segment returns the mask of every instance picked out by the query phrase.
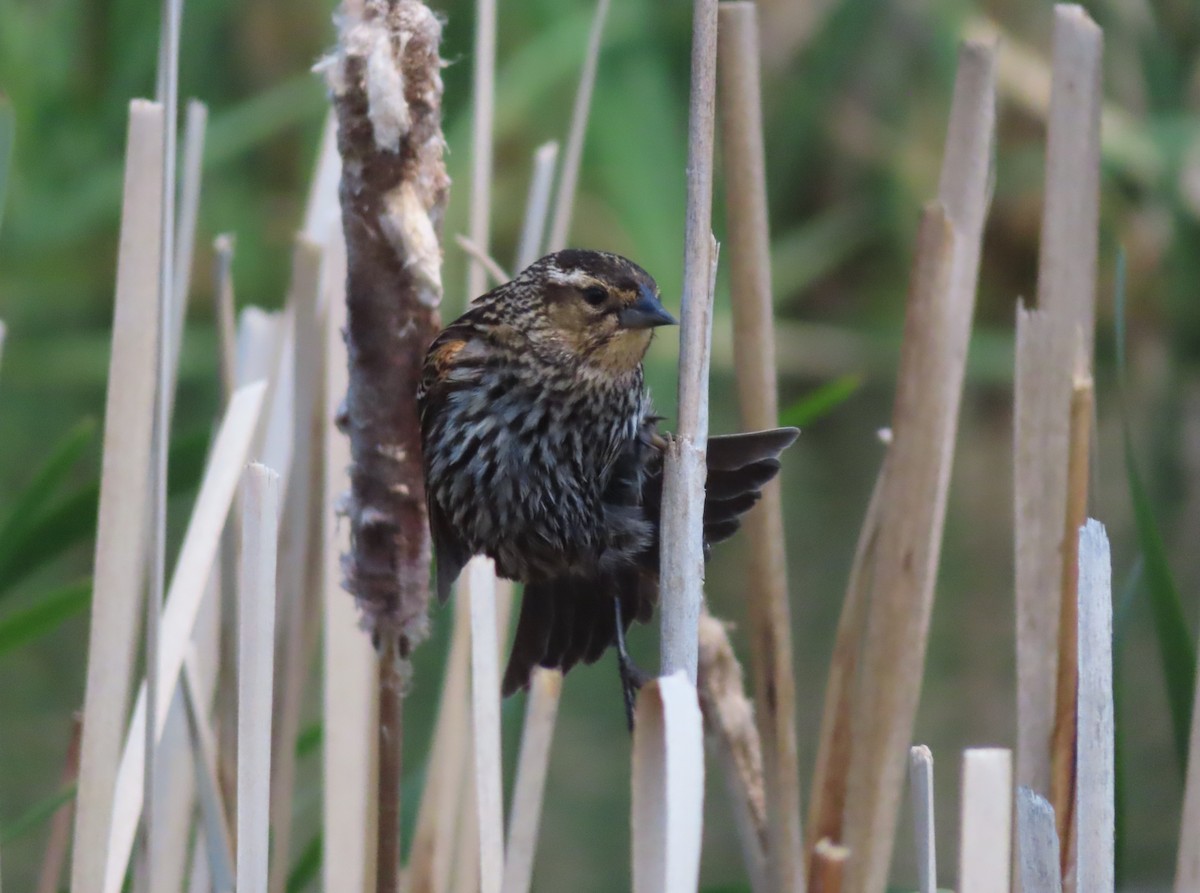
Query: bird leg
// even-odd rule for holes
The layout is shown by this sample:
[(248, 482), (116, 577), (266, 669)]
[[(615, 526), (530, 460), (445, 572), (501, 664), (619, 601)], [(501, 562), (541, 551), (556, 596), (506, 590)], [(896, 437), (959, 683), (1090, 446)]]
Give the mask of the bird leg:
[(614, 597), (614, 606), (619, 675), (621, 680), (626, 716), (629, 730), (632, 734), (634, 727), (634, 712), (637, 693), (650, 676), (635, 665), (630, 658), (626, 648), (621, 603), (619, 597)]

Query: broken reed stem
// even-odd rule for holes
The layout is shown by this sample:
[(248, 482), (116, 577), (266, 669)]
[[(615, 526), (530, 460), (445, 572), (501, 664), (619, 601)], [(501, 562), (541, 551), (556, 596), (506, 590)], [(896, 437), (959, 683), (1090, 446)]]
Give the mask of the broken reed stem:
[(1198, 677), (1195, 689), (1196, 694), (1193, 703), (1186, 777), (1184, 791), (1177, 858), (1174, 893), (1188, 893), (1200, 889), (1200, 667), (1198, 667)]
[[(322, 247), (300, 234), (294, 244), (289, 305), (292, 317), (291, 380), (292, 385), (291, 430), (280, 440), (291, 445), (290, 469), (286, 479), (280, 541), (280, 594), (277, 642), (286, 646), (279, 649), (276, 662), (275, 707), (277, 715), (273, 739), (271, 805), (272, 848), (274, 864), (287, 866), (291, 839), (291, 819), (297, 759), (295, 749), (315, 647), (317, 619), (320, 615), (322, 502), (324, 463), (324, 427), (333, 421), (324, 413), (325, 357), (324, 317), (320, 309), (325, 293)], [(279, 870), (270, 880), (272, 893), (282, 893), (287, 873)]]
[(847, 864), (852, 854), (848, 848), (836, 844), (827, 838), (821, 838), (814, 848), (809, 883), (810, 893), (841, 893)]
[(331, 424), (341, 411), (340, 404), (348, 386), (347, 344), (344, 337), (346, 268), (345, 241), (336, 232), (327, 245), (325, 284), (325, 387), (322, 413), (325, 455), (321, 518), (321, 585), (323, 647), (322, 760), (324, 799), (321, 867), (323, 890), (368, 890), (374, 875), (371, 865), (375, 842), (372, 836), (373, 783), (378, 784), (376, 769), (378, 656), (360, 628), (358, 613), (343, 591), (340, 558), (349, 546), (349, 532), (339, 516), (351, 462), (349, 441)]
[(860, 654), (860, 645), (867, 614), (871, 575), (878, 541), (881, 498), (888, 463), (886, 453), (870, 497), (857, 543), (838, 624), (827, 683), (813, 776), (812, 794), (809, 808), (806, 853), (810, 853), (821, 839), (841, 839), (851, 752), (851, 728), (855, 688)]
[(214, 238), (213, 247), (217, 329), (219, 344), (220, 368), (223, 402), (227, 403), (236, 386), (236, 345), (237, 341), (236, 308), (232, 270), (235, 246), (233, 234), (221, 234)]
[(959, 893), (1010, 893), (1011, 844), (1012, 764), (1010, 750), (997, 749), (968, 749), (963, 753), (961, 792), (962, 803), (960, 823), (959, 872)]
[(1069, 438), (1067, 413), (1053, 393), (1062, 379), (1063, 363), (1055, 352), (1055, 333), (1045, 309), (1029, 309), (1021, 302), (1017, 303), (1014, 387), (1014, 516), (1017, 698), (1016, 783), (1049, 796), (1051, 789), (1051, 744), (1054, 732), (1063, 564), (1058, 545), (1066, 515), (1066, 463)]
[(711, 348), (712, 311), (717, 250), (711, 227), (717, 34), (717, 0), (694, 0), (688, 129), (687, 194), (684, 240), (684, 264), (680, 322), (678, 429), (665, 450), (661, 534), (661, 673), (664, 677), (682, 669), (694, 687), (696, 681), (698, 652), (698, 633), (704, 565), (702, 539), (706, 447), (708, 432), (708, 383)]
[(560, 176), (556, 201), (547, 244), (548, 252), (555, 252), (567, 247), (581, 161), (604, 28), (611, 0), (598, 0), (590, 31), (573, 108), (568, 137), (565, 144), (563, 164)]
[[(455, 234), (455, 241), (472, 262), (482, 267), (486, 275), (493, 285), (499, 285), (508, 281), (511, 277), (500, 265), (496, 260), (489, 255), (479, 246), (470, 239), (460, 234)], [(481, 288), (488, 288), (486, 280)]]
[[(160, 687), (156, 701), (150, 701), (145, 684), (138, 692), (116, 775), (112, 804), (112, 823), (103, 850), (107, 853), (102, 874), (104, 893), (118, 893), (122, 888), (146, 792), (143, 785), (146, 741), (150, 737), (144, 730), (150, 718), (155, 743), (161, 739), (167, 716), (185, 660), (239, 477), (249, 454), (264, 402), (265, 383), (259, 381), (240, 388), (231, 400), (217, 434), (178, 555), (162, 616), (161, 648), (158, 671)], [(86, 743), (87, 715), (85, 710), (84, 738)], [(145, 478), (145, 465), (137, 473)]]
[(918, 700), (939, 552), (974, 293), (955, 294), (952, 285), (957, 236), (940, 203), (928, 205), (923, 215), (906, 317), (892, 428), (894, 436), (882, 490), (879, 535), (873, 566), (861, 661), (850, 726), (852, 747), (847, 776), (843, 841), (854, 853), (845, 882), (854, 893), (882, 888), (886, 880), (903, 781), (905, 757)]
[(706, 736), (722, 763), (751, 889), (757, 893), (767, 890), (768, 823), (762, 749), (753, 706), (745, 694), (742, 668), (737, 660), (723, 623), (704, 611), (701, 616), (699, 631), (698, 689)]
[(847, 888), (855, 893), (882, 888), (887, 879), (904, 782), (904, 766), (919, 700), (975, 300), (983, 229), (989, 204), (995, 120), (995, 45), (971, 40), (961, 48), (939, 185), (939, 202), (925, 209), (905, 323), (887, 474), (882, 485), (879, 541), (873, 564), (851, 730), (852, 740), (842, 841), (856, 854), (848, 868)]
[[(1067, 503), (1064, 521), (1056, 694), (1056, 713), (1051, 748), (1051, 802), (1054, 806), (1062, 855), (1068, 859), (1074, 850), (1076, 733), (1078, 676), (1078, 628), (1079, 573), (1078, 532), (1087, 518), (1091, 422), (1094, 410), (1093, 385), (1090, 377), (1082, 377), (1075, 380), (1070, 400), (1067, 484)], [(1064, 862), (1064, 875), (1068, 873)]]
[(173, 261), (172, 304), (172, 319), (170, 367), (174, 382), (178, 376), (178, 365), (189, 297), (201, 188), (204, 147), (207, 121), (207, 108), (205, 104), (194, 99), (188, 101), (186, 109), (179, 210), (177, 219)]
[(1021, 893), (1062, 893), (1061, 871), (1058, 839), (1055, 827), (1054, 809), (1049, 802), (1025, 786), (1019, 786), (1016, 794), (1018, 849), (1014, 862), (1018, 867)]
[(270, 796), (276, 597), (276, 567), (280, 503), (279, 476), (265, 465), (250, 464), (243, 479), (241, 568), (238, 603), (238, 767), (236, 837), (237, 841), (236, 876), (238, 893), (266, 893), (268, 886)]
[[(733, 303), (734, 353), (740, 415), (744, 430), (770, 429), (778, 425), (778, 413), (769, 234), (759, 66), (758, 25), (754, 2), (721, 3), (719, 14), (719, 70), (723, 156), (727, 201), (727, 223)], [(767, 868), (770, 890), (804, 893), (804, 880), (800, 812), (801, 804), (795, 718), (795, 694), (786, 557), (780, 483), (776, 480), (763, 487), (761, 503), (745, 516), (747, 558), (746, 565), (752, 664), (758, 728), (762, 742), (768, 815)]]
[(516, 255), (515, 270), (519, 272), (539, 258), (542, 249), (550, 198), (559, 151), (559, 144), (555, 141), (550, 141), (538, 147), (534, 154), (531, 178), (526, 202), (525, 215)]
[[(214, 889), (231, 890), (237, 884), (233, 840), (229, 824), (229, 813), (220, 790), (217, 774), (217, 755), (216, 742), (208, 718), (206, 705), (211, 702), (210, 692), (205, 688), (198, 665), (196, 650), (192, 647), (185, 658), (180, 692), (184, 705), (204, 839), (209, 856), (210, 872)], [(178, 866), (172, 868), (171, 884), (173, 889), (181, 883), (184, 867), (181, 852)], [(152, 889), (165, 889), (160, 885)]]
[[(65, 803), (56, 810), (52, 821), (35, 893), (58, 893), (63, 869), (69, 852), (71, 828), (74, 811), (74, 800)], [(82, 729), (82, 714), (73, 714), (65, 764), (60, 781), (60, 790), (65, 790), (76, 783), (79, 767), (80, 742)]]
[(116, 780), (132, 676), (139, 601), (128, 594), (140, 591), (144, 578), (145, 541), (150, 495), (148, 491), (155, 390), (155, 356), (159, 309), (155, 299), (160, 241), (157, 237), (161, 191), (163, 109), (158, 104), (136, 99), (130, 105), (123, 201), (105, 421), (99, 510), (96, 535), (79, 779), (72, 853), (71, 893), (100, 893), (104, 877)]
[[(158, 232), (152, 236), (161, 240), (158, 255), (158, 337), (155, 344), (156, 366), (156, 395), (150, 471), (151, 516), (148, 542), (150, 574), (145, 608), (144, 651), (147, 697), (151, 705), (158, 703), (159, 640), (161, 617), (167, 582), (166, 558), (167, 520), (167, 476), (171, 410), (174, 396), (173, 339), (175, 219), (176, 161), (179, 49), (183, 0), (163, 0), (158, 64), (157, 101), (165, 107), (161, 137), (163, 142)], [(161, 773), (155, 772), (157, 733), (153, 723), (145, 724), (142, 830), (142, 859), (139, 865), (141, 891), (153, 889), (163, 824), (154, 819), (155, 790)]]
[(526, 893), (530, 890), (550, 752), (557, 716), (563, 678), (560, 672), (538, 667), (532, 673), (514, 785), (501, 893)]
[[(469, 239), (484, 255), (488, 255), (493, 161), (493, 128), (495, 93), (496, 19), (496, 0), (476, 0), (473, 63), (471, 182), (469, 217)], [(467, 297), (468, 302), (481, 295), (487, 290), (484, 266), (474, 259), (468, 266)]]
[(682, 671), (651, 680), (639, 690), (633, 736), (631, 785), (633, 893), (696, 893), (699, 881), (704, 785), (703, 723), (696, 690)]
[(1076, 889), (1084, 893), (1113, 893), (1115, 884), (1114, 838), (1115, 828), (1115, 752), (1113, 686), (1111, 561), (1108, 541), (1104, 526), (1089, 519), (1077, 531), (1078, 577), (1078, 675), (1077, 730), (1074, 818), (1076, 837)]
[[(1015, 523), (1017, 623), (1017, 783), (1051, 795), (1051, 744), (1056, 714), (1054, 682), (1059, 676), (1059, 643), (1064, 551), (1073, 548), (1062, 540), (1067, 513), (1072, 379), (1080, 373), (1090, 374), (1094, 334), (1096, 268), (1098, 233), (1102, 32), (1079, 6), (1058, 5), (1055, 9), (1052, 74), (1036, 313), (1018, 313), (1018, 363), (1016, 396)], [(1061, 841), (1064, 863), (1069, 857), (1069, 840)]]
[(918, 881), (917, 893), (937, 893), (936, 831), (934, 815), (934, 794), (933, 757), (929, 748), (923, 744), (911, 748), (909, 755), (909, 787), (913, 810), (914, 843)]
[(472, 735), (474, 762), (474, 796), (477, 821), (481, 893), (500, 893), (504, 867), (504, 823), (501, 769), (499, 656), (497, 639), (499, 626), (496, 615), (495, 569), (491, 559), (476, 557), (463, 570), (467, 578), (471, 612), (471, 671)]

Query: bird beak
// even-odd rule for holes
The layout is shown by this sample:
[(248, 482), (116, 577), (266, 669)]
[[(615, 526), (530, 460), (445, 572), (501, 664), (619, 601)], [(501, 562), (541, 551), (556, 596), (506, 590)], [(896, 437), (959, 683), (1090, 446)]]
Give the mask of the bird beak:
[(651, 328), (663, 325), (677, 325), (677, 320), (665, 310), (660, 301), (649, 289), (642, 287), (635, 302), (619, 312), (618, 319), (621, 326), (627, 329), (640, 329)]

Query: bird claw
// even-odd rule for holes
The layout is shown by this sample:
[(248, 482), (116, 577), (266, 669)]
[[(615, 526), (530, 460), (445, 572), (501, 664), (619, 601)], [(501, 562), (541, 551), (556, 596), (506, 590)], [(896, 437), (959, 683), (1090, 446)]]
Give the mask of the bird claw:
[(622, 648), (618, 655), (618, 663), (628, 727), (631, 735), (634, 729), (634, 717), (637, 693), (645, 683), (653, 677), (635, 665)]

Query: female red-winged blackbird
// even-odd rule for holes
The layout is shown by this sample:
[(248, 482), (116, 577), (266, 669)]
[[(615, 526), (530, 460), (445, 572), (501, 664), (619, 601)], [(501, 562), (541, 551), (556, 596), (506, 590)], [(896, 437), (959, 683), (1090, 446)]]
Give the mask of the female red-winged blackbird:
[[(518, 628), (502, 686), (506, 695), (526, 685), (536, 665), (567, 671), (578, 662), (592, 663), (616, 643), (628, 708), (636, 679), (624, 651), (624, 633), (632, 620), (649, 621), (657, 598), (663, 441), (643, 379), (642, 360), (656, 326), (676, 323), (660, 302), (655, 281), (635, 263), (611, 253), (566, 249), (537, 261), (509, 282), (483, 296), (436, 337), (426, 354), (419, 394), (427, 496), (435, 554), (438, 598), (444, 601), (466, 561), (479, 553), (493, 558), (499, 575), (525, 584)], [(730, 537), (779, 467), (778, 454), (795, 440), (797, 430), (789, 428), (708, 439), (704, 547)]]

